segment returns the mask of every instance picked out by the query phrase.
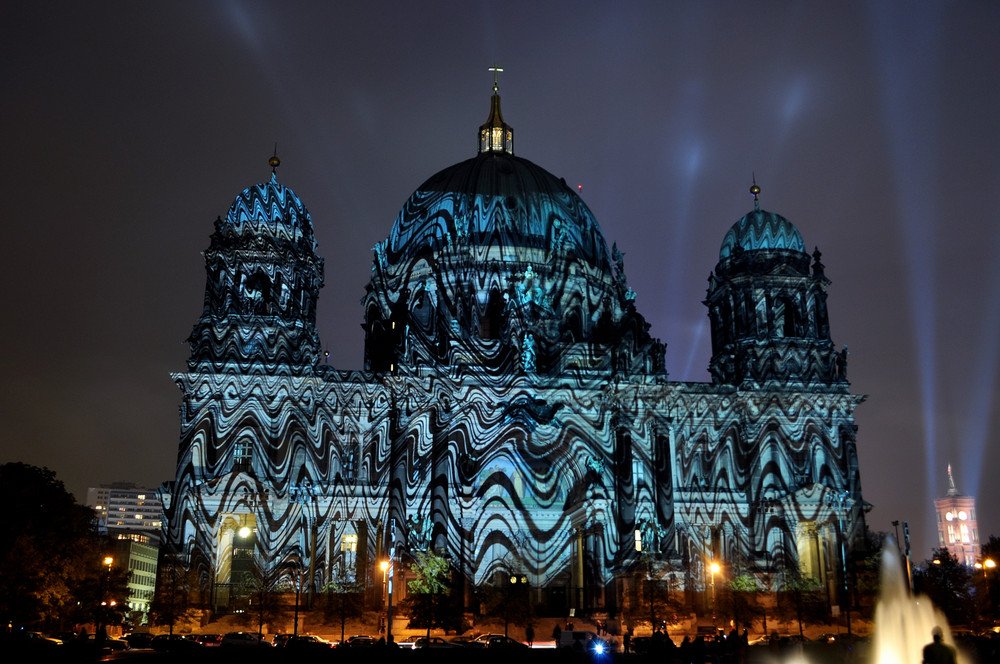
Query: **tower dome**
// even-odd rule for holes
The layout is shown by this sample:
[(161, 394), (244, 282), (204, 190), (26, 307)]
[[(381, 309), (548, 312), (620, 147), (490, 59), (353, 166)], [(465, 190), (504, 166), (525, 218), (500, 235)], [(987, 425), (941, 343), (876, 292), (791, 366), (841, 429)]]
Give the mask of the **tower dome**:
[(737, 252), (737, 248), (743, 251), (772, 250), (787, 250), (805, 253), (806, 249), (801, 235), (796, 227), (781, 215), (756, 208), (743, 217), (730, 228), (723, 240), (720, 250), (720, 261), (727, 259)]
[(224, 225), (219, 230), (226, 234), (271, 239), (280, 243), (285, 242), (315, 251), (317, 247), (310, 216), (305, 206), (292, 189), (279, 183), (276, 174), (272, 173), (271, 180), (245, 188), (236, 198), (228, 211)]

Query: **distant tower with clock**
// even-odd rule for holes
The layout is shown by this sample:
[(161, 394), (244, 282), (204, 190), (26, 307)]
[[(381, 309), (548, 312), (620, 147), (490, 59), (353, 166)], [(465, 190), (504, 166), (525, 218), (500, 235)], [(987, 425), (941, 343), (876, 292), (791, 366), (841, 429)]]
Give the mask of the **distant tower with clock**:
[(976, 515), (975, 497), (960, 494), (956, 487), (950, 464), (948, 470), (948, 490), (946, 496), (934, 501), (937, 518), (939, 546), (948, 550), (950, 554), (956, 557), (961, 564), (972, 566), (980, 559), (981, 551)]

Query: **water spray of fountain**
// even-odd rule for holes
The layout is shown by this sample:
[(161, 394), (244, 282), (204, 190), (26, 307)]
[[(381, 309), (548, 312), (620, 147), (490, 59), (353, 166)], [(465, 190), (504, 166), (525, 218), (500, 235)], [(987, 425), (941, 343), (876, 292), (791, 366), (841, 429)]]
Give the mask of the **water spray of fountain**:
[[(868, 661), (872, 664), (913, 664), (921, 662), (923, 647), (931, 641), (933, 628), (938, 627), (942, 630), (945, 643), (955, 646), (946, 617), (925, 595), (911, 595), (899, 555), (894, 543), (888, 541), (882, 553), (880, 580), (880, 593), (875, 612), (875, 629)], [(960, 653), (958, 662), (965, 663)]]

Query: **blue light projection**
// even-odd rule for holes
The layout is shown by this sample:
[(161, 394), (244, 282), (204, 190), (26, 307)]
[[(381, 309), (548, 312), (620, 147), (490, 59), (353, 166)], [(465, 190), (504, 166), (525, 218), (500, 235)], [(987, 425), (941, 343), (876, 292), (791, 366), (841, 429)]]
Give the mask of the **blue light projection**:
[(778, 214), (753, 209), (727, 233), (705, 297), (711, 334), (710, 383), (671, 382), (665, 370), (665, 344), (651, 336), (627, 279), (622, 251), (607, 244), (593, 214), (568, 184), (528, 160), (503, 152), (484, 152), (429, 177), (405, 202), (385, 240), (376, 245), (362, 305), (365, 333), (365, 368), (354, 372), (325, 365), (314, 321), (323, 272), (309, 214), (297, 195), (274, 179), (241, 192), (205, 252), (207, 279), (204, 311), (191, 335), (188, 371), (173, 376), (183, 393), (177, 480), (165, 495), (166, 541), (214, 586), (216, 608), (234, 610), (248, 559), (281, 575), (302, 571), (311, 591), (344, 576), (369, 584), (377, 577), (376, 562), (393, 550), (408, 555), (431, 547), (446, 554), (462, 578), (479, 585), (515, 568), (524, 573), (558, 616), (572, 608), (604, 611), (624, 605), (641, 549), (682, 573), (685, 588), (705, 590), (709, 558), (760, 576), (793, 565), (824, 581), (841, 566), (818, 565), (852, 549), (865, 530), (853, 411), (864, 398), (849, 391), (846, 350), (837, 351), (831, 339), (826, 304), (828, 280), (818, 251), (809, 256), (797, 228)]
[[(935, 316), (938, 306), (935, 286), (937, 269), (933, 248), (935, 244), (935, 222), (939, 215), (934, 194), (935, 171), (931, 161), (919, 158), (919, 150), (934, 149), (933, 141), (936, 134), (935, 109), (939, 103), (926, 81), (940, 71), (941, 42), (939, 14), (944, 8), (937, 3), (925, 3), (918, 12), (897, 13), (883, 3), (869, 3), (875, 48), (882, 76), (879, 87), (883, 95), (883, 134), (888, 137), (893, 158), (898, 217), (905, 224), (900, 230), (900, 241), (905, 253), (913, 331), (916, 345), (914, 361), (921, 387), (921, 410), (924, 420), (925, 487), (932, 492), (943, 483), (941, 470), (948, 462), (939, 451), (940, 422), (937, 416), (940, 405), (937, 389), (939, 382), (938, 368), (934, 363), (937, 355), (938, 331)], [(902, 192), (923, 191), (920, 198), (904, 196)], [(906, 62), (898, 60), (898, 55), (907, 53)], [(942, 489), (933, 495), (943, 495)]]

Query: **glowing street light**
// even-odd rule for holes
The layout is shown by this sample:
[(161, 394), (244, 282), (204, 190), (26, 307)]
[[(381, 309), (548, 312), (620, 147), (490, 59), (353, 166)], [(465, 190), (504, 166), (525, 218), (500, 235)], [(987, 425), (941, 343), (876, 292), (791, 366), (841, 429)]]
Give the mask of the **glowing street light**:
[(997, 563), (993, 560), (988, 558), (980, 562), (974, 563), (973, 567), (978, 570), (982, 570), (984, 578), (984, 580), (988, 578), (987, 575), (987, 571), (995, 568)]
[(987, 570), (992, 569), (996, 567), (996, 562), (991, 559), (986, 559), (981, 562), (974, 563), (974, 567), (983, 571), (984, 578), (988, 577), (987, 576)]
[(386, 630), (386, 639), (387, 643), (392, 643), (392, 599), (393, 589), (392, 585), (393, 565), (393, 556), (388, 559), (381, 562), (380, 566), (383, 572), (383, 584), (386, 589), (387, 602), (386, 617), (387, 621)]
[(715, 575), (720, 572), (720, 568), (719, 564), (713, 561), (710, 565), (711, 577), (711, 588), (712, 610), (712, 623), (713, 627), (716, 626), (716, 604), (715, 581)]

